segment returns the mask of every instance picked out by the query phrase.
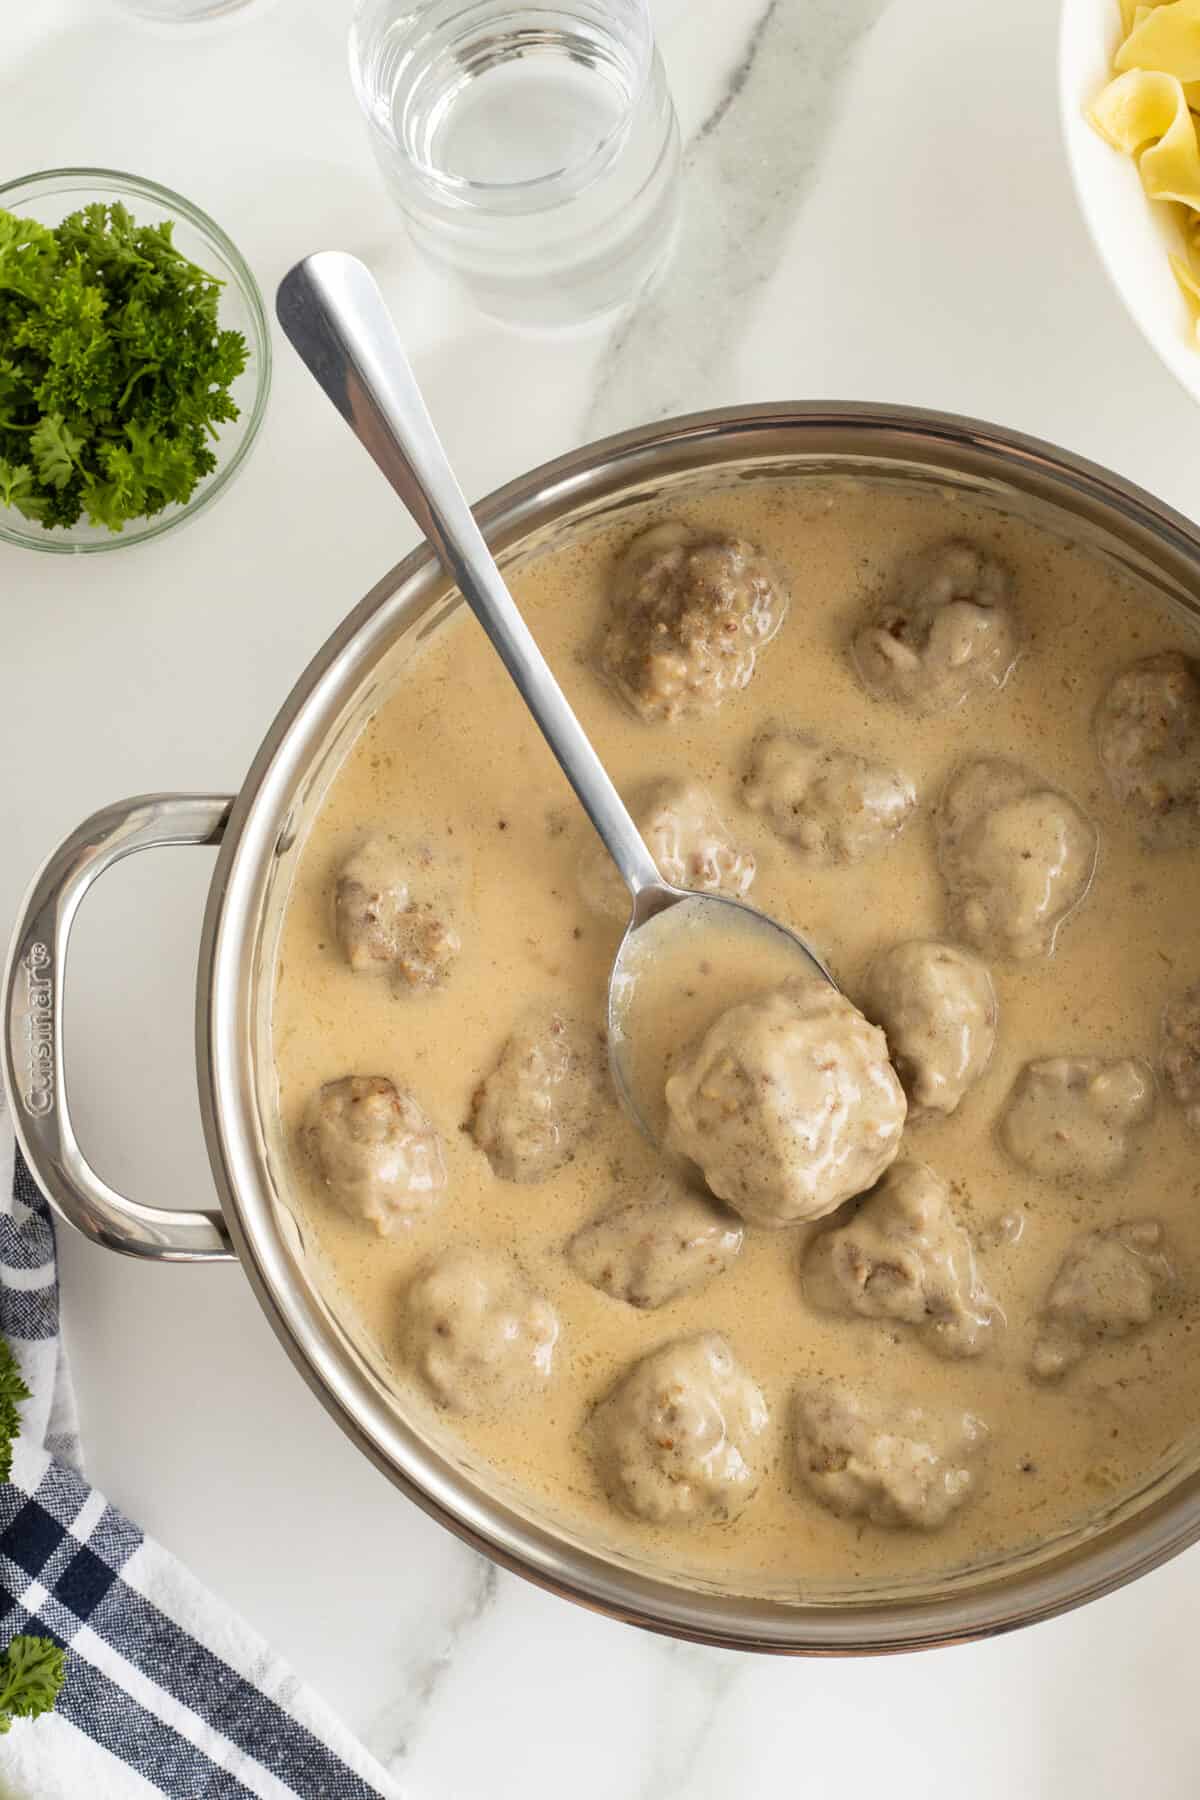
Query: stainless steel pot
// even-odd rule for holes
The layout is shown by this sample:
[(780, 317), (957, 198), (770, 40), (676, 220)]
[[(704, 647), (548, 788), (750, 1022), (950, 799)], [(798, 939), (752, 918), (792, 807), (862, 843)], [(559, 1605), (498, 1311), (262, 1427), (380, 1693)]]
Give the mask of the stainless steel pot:
[[(327, 1303), (300, 1224), (290, 1212), (273, 1142), (269, 1001), (274, 944), (297, 847), (328, 782), (364, 720), (398, 676), (408, 652), (459, 604), (426, 548), (404, 560), (358, 606), (316, 656), (276, 719), (237, 797), (144, 796), (90, 818), (49, 858), (24, 904), (5, 973), (5, 1080), (21, 1146), (38, 1181), (61, 1216), (96, 1241), (137, 1257), (198, 1261), (238, 1257), (292, 1360), (348, 1435), (418, 1505), (493, 1559), (555, 1591), (629, 1621), (695, 1640), (779, 1652), (839, 1653), (889, 1650), (969, 1639), (1048, 1616), (1122, 1584), (1200, 1538), (1200, 1444), (1150, 1476), (1137, 1494), (1121, 1497), (1101, 1520), (1019, 1557), (900, 1585), (743, 1597), (669, 1577), (577, 1540), (567, 1527), (494, 1490), (406, 1416), (383, 1376)], [(577, 452), (510, 484), (477, 509), (488, 538), (503, 560), (528, 556), (647, 498), (738, 481), (851, 473), (921, 486), (972, 491), (1120, 560), (1191, 618), (1200, 621), (1200, 537), (1184, 519), (1116, 476), (1036, 441), (968, 420), (906, 409), (808, 404), (708, 413), (632, 432)], [(65, 954), (76, 909), (94, 879), (120, 857), (162, 844), (221, 843), (199, 953), (196, 1032), (200, 1099), (220, 1211), (192, 1213), (145, 1208), (117, 1195), (88, 1165), (73, 1134), (63, 1071), (61, 1001)]]

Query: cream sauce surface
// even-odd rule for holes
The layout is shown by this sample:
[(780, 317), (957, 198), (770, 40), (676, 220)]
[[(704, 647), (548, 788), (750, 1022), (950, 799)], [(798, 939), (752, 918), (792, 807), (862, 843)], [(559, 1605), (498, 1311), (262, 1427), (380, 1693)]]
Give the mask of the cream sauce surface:
[[(1020, 1551), (1066, 1530), (1141, 1480), (1200, 1425), (1200, 1148), (1165, 1093), (1123, 1176), (1092, 1188), (1051, 1185), (1014, 1165), (997, 1142), (993, 1126), (1024, 1062), (1051, 1055), (1140, 1056), (1157, 1066), (1163, 1003), (1198, 974), (1196, 852), (1146, 853), (1109, 792), (1095, 752), (1090, 720), (1109, 679), (1131, 659), (1188, 643), (1188, 629), (1145, 590), (1092, 555), (970, 500), (887, 487), (811, 481), (718, 490), (669, 514), (752, 539), (773, 559), (791, 589), (791, 612), (748, 687), (710, 717), (648, 726), (625, 712), (589, 665), (613, 561), (643, 521), (610, 527), (529, 563), (513, 580), (524, 613), (619, 786), (686, 774), (708, 785), (734, 835), (758, 857), (751, 901), (809, 938), (853, 1000), (874, 953), (903, 938), (939, 936), (946, 922), (930, 810), (963, 756), (1014, 757), (1072, 796), (1100, 829), (1100, 860), (1090, 896), (1063, 928), (1052, 960), (990, 963), (999, 1004), (999, 1040), (989, 1068), (952, 1116), (910, 1125), (903, 1146), (951, 1182), (960, 1218), (976, 1238), (981, 1278), (1008, 1318), (993, 1347), (971, 1362), (941, 1361), (905, 1332), (808, 1308), (797, 1272), (813, 1227), (748, 1231), (741, 1257), (705, 1289), (644, 1313), (603, 1295), (570, 1272), (562, 1247), (582, 1224), (650, 1185), (656, 1154), (615, 1103), (572, 1163), (541, 1185), (500, 1181), (466, 1130), (473, 1093), (528, 1003), (543, 998), (599, 1023), (621, 923), (592, 914), (579, 897), (577, 867), (591, 830), (483, 635), (464, 612), (442, 628), (360, 735), (332, 783), (300, 855), (279, 944), (273, 1021), (281, 1131), (292, 1148), (289, 1183), (296, 1210), (333, 1273), (338, 1305), (359, 1322), (418, 1418), (433, 1411), (394, 1364), (400, 1295), (413, 1268), (450, 1243), (509, 1250), (562, 1319), (555, 1375), (545, 1393), (495, 1419), (441, 1420), (438, 1428), (534, 1506), (630, 1557), (752, 1592), (921, 1576)], [(772, 1446), (759, 1492), (736, 1521), (670, 1532), (615, 1515), (588, 1461), (583, 1423), (631, 1362), (670, 1339), (708, 1328), (723, 1332), (771, 1406)], [(820, 1374), (847, 1375), (864, 1388), (979, 1414), (991, 1430), (983, 1491), (939, 1531), (885, 1530), (834, 1517), (789, 1474), (788, 1399), (797, 1381)], [(866, 695), (846, 654), (850, 633), (903, 554), (960, 533), (1002, 557), (1014, 572), (1025, 650), (1004, 691), (924, 719)], [(413, 1092), (444, 1136), (450, 1187), (433, 1219), (384, 1239), (331, 1206), (296, 1148), (302, 1109), (318, 1085), (348, 1074), (385, 1075)], [(805, 869), (738, 796), (753, 734), (775, 719), (899, 766), (917, 784), (919, 813), (885, 852), (850, 868)], [(334, 872), (366, 835), (444, 847), (453, 868), (463, 949), (444, 987), (417, 993), (351, 971), (338, 952), (331, 921)], [(1166, 1315), (1145, 1332), (1092, 1351), (1061, 1386), (1036, 1385), (1027, 1374), (1038, 1308), (1066, 1246), (1080, 1231), (1147, 1215), (1163, 1220), (1182, 1288)], [(1021, 1230), (992, 1229), (1007, 1214)]]

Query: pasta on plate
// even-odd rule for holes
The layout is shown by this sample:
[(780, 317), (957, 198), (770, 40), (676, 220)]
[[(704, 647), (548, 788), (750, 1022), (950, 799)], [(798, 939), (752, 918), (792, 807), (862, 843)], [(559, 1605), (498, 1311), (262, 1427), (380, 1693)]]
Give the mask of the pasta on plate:
[(1197, 312), (1196, 331), (1200, 339), (1200, 141), (1197, 130), (1200, 107), (1200, 0), (1174, 0), (1148, 5), (1121, 0), (1123, 38), (1113, 57), (1114, 76), (1093, 102), (1089, 114), (1092, 123), (1114, 147), (1135, 158), (1147, 196), (1182, 208), (1183, 254), (1170, 256), (1174, 273)]

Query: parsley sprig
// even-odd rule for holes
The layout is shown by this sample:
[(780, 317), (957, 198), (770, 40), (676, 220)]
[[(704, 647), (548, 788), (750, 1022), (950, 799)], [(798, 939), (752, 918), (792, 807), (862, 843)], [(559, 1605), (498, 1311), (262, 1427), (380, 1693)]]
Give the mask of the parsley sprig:
[(229, 387), (246, 366), (248, 351), (243, 334), (218, 326), (221, 281), (187, 259), (172, 243), (172, 222), (139, 226), (123, 204), (94, 203), (67, 217), (53, 229), (0, 209), (0, 502), (49, 527), (72, 525), (82, 516), (117, 533), (132, 519), (154, 516), (173, 502), (183, 503), (217, 463), (212, 444), (219, 426), (239, 417)]
[[(22, 1634), (14, 1636), (0, 1656), (0, 1734), (6, 1734), (17, 1717), (33, 1717), (53, 1709), (65, 1678), (65, 1652), (49, 1638)], [(10, 1344), (0, 1336), (0, 1482), (7, 1481), (11, 1473), (14, 1440), (20, 1435), (20, 1404), (31, 1397)]]
[(23, 1634), (13, 1637), (0, 1658), (0, 1734), (7, 1733), (16, 1717), (33, 1717), (52, 1710), (65, 1680), (65, 1651), (49, 1639)]
[(19, 1404), (30, 1398), (30, 1392), (23, 1379), (15, 1356), (7, 1340), (0, 1336), (0, 1483), (7, 1482), (11, 1473), (14, 1441), (20, 1432)]

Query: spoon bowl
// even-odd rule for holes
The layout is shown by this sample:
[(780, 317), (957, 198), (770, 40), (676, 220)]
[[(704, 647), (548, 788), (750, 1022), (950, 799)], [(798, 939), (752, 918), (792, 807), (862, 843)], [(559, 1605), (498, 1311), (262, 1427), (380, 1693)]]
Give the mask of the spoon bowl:
[[(619, 1098), (644, 1133), (656, 1144), (662, 1140), (666, 1119), (664, 1084), (674, 1053), (702, 1032), (726, 1006), (796, 979), (818, 979), (837, 987), (833, 976), (809, 943), (788, 927), (732, 895), (694, 892), (663, 883), (639, 891), (610, 973), (607, 998), (607, 1039), (611, 1076)], [(691, 1027), (678, 1030), (681, 1008)], [(656, 1013), (666, 1021), (657, 1030)]]
[(737, 975), (730, 946), (753, 944), (746, 970), (750, 989), (732, 988), (728, 1003), (797, 975), (833, 981), (821, 960), (795, 932), (731, 897), (690, 892), (665, 882), (642, 837), (531, 634), (480, 532), (443, 449), (379, 288), (363, 263), (343, 252), (320, 252), (294, 266), (279, 286), (275, 307), (282, 328), (307, 367), (400, 497), (486, 632), (630, 891), (634, 906), (609, 979), (610, 1065), (618, 1094), (639, 1125), (656, 1141), (662, 1134), (653, 1101), (665, 1075), (666, 1055), (641, 1057), (653, 1007), (653, 989), (665, 986), (664, 970), (675, 969), (675, 980), (688, 981)]

